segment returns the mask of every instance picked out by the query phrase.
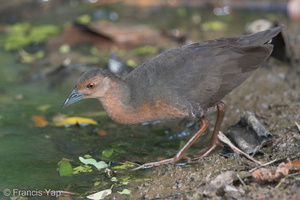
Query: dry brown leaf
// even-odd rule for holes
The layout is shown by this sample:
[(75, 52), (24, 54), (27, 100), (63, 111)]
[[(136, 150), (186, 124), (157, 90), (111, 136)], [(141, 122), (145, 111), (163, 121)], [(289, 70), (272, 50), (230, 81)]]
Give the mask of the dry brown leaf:
[(41, 116), (36, 115), (32, 116), (31, 115), (31, 119), (34, 123), (34, 126), (37, 127), (41, 128), (45, 127), (50, 123), (43, 117), (45, 116)]
[(261, 184), (265, 184), (279, 182), (280, 180), (288, 175), (289, 171), (293, 166), (291, 162), (290, 161), (287, 163), (282, 163), (275, 169), (270, 169), (262, 168), (255, 170), (252, 174), (253, 181)]
[(103, 130), (96, 130), (96, 133), (100, 136), (106, 136), (107, 134), (107, 132)]
[(294, 167), (300, 167), (300, 160), (296, 160), (298, 161), (293, 161), (291, 162)]

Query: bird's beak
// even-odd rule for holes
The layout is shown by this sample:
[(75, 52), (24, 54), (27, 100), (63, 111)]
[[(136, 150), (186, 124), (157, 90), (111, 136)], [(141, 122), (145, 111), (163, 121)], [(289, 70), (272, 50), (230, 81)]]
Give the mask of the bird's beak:
[(62, 106), (63, 108), (80, 100), (83, 99), (84, 94), (79, 92), (75, 89), (71, 92), (71, 93), (68, 98), (67, 98)]

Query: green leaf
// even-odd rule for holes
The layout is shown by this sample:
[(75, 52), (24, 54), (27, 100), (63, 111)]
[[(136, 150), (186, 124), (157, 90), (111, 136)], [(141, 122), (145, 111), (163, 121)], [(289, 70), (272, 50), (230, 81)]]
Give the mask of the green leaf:
[(115, 150), (116, 149), (110, 148), (112, 149), (106, 149), (102, 151), (102, 154), (103, 156), (108, 158), (112, 156)]
[(120, 194), (124, 194), (128, 195), (131, 194), (131, 190), (127, 189), (123, 189), (120, 193), (120, 191), (116, 191)]
[(73, 169), (73, 174), (77, 174), (82, 173), (92, 172), (92, 167), (90, 166), (86, 165), (84, 166), (79, 166)]
[(4, 49), (8, 51), (12, 50), (16, 50), (21, 48), (33, 42), (43, 42), (50, 37), (59, 33), (59, 28), (56, 26), (52, 25), (32, 26), (28, 23), (17, 23), (12, 26), (11, 30), (13, 30), (8, 34), (4, 35), (1, 39), (0, 44)]
[(102, 183), (100, 181), (96, 181), (94, 184), (94, 187), (100, 185)]
[(95, 166), (98, 170), (101, 169), (108, 167), (108, 165), (103, 161), (99, 161), (98, 163), (95, 159), (91, 158), (88, 158), (86, 159), (82, 157), (79, 157), (79, 159), (83, 164), (88, 165), (88, 164), (91, 165)]
[(128, 163), (124, 164), (112, 167), (112, 169), (126, 169), (134, 166), (135, 165), (131, 163)]
[(59, 48), (59, 52), (63, 54), (65, 53), (69, 53), (71, 49), (69, 45), (65, 44), (63, 46), (62, 44)]
[(88, 154), (85, 154), (83, 157), (87, 159), (88, 158), (92, 158), (92, 156)]
[(69, 161), (69, 160), (64, 158), (58, 163), (59, 167), (59, 172), (60, 176), (72, 176), (73, 172), (72, 166)]
[(84, 15), (82, 15), (77, 18), (77, 21), (82, 24), (86, 24), (90, 23), (92, 19), (90, 15), (86, 14)]

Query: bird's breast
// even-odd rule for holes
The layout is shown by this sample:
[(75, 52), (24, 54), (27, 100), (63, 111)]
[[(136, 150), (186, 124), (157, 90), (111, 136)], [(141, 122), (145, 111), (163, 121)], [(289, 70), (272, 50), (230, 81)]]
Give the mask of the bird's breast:
[(144, 103), (146, 104), (141, 104), (137, 106), (133, 105), (125, 105), (117, 99), (113, 98), (107, 98), (101, 101), (104, 108), (110, 117), (116, 122), (124, 124), (136, 124), (145, 122), (149, 122), (159, 120), (171, 119), (176, 118), (183, 118), (188, 116), (188, 110), (179, 108), (175, 105), (171, 105), (160, 100), (155, 100), (150, 104)]

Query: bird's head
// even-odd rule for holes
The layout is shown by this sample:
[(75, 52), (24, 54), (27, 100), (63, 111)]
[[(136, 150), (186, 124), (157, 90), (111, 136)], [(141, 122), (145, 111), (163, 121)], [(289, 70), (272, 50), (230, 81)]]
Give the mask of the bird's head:
[(110, 72), (104, 69), (100, 68), (93, 68), (83, 74), (80, 78), (77, 84), (74, 89), (69, 96), (65, 101), (62, 107), (65, 107), (78, 101), (83, 99), (90, 98), (96, 98), (100, 99), (104, 97), (106, 93), (106, 92), (110, 90), (112, 86), (112, 78), (114, 78)]

